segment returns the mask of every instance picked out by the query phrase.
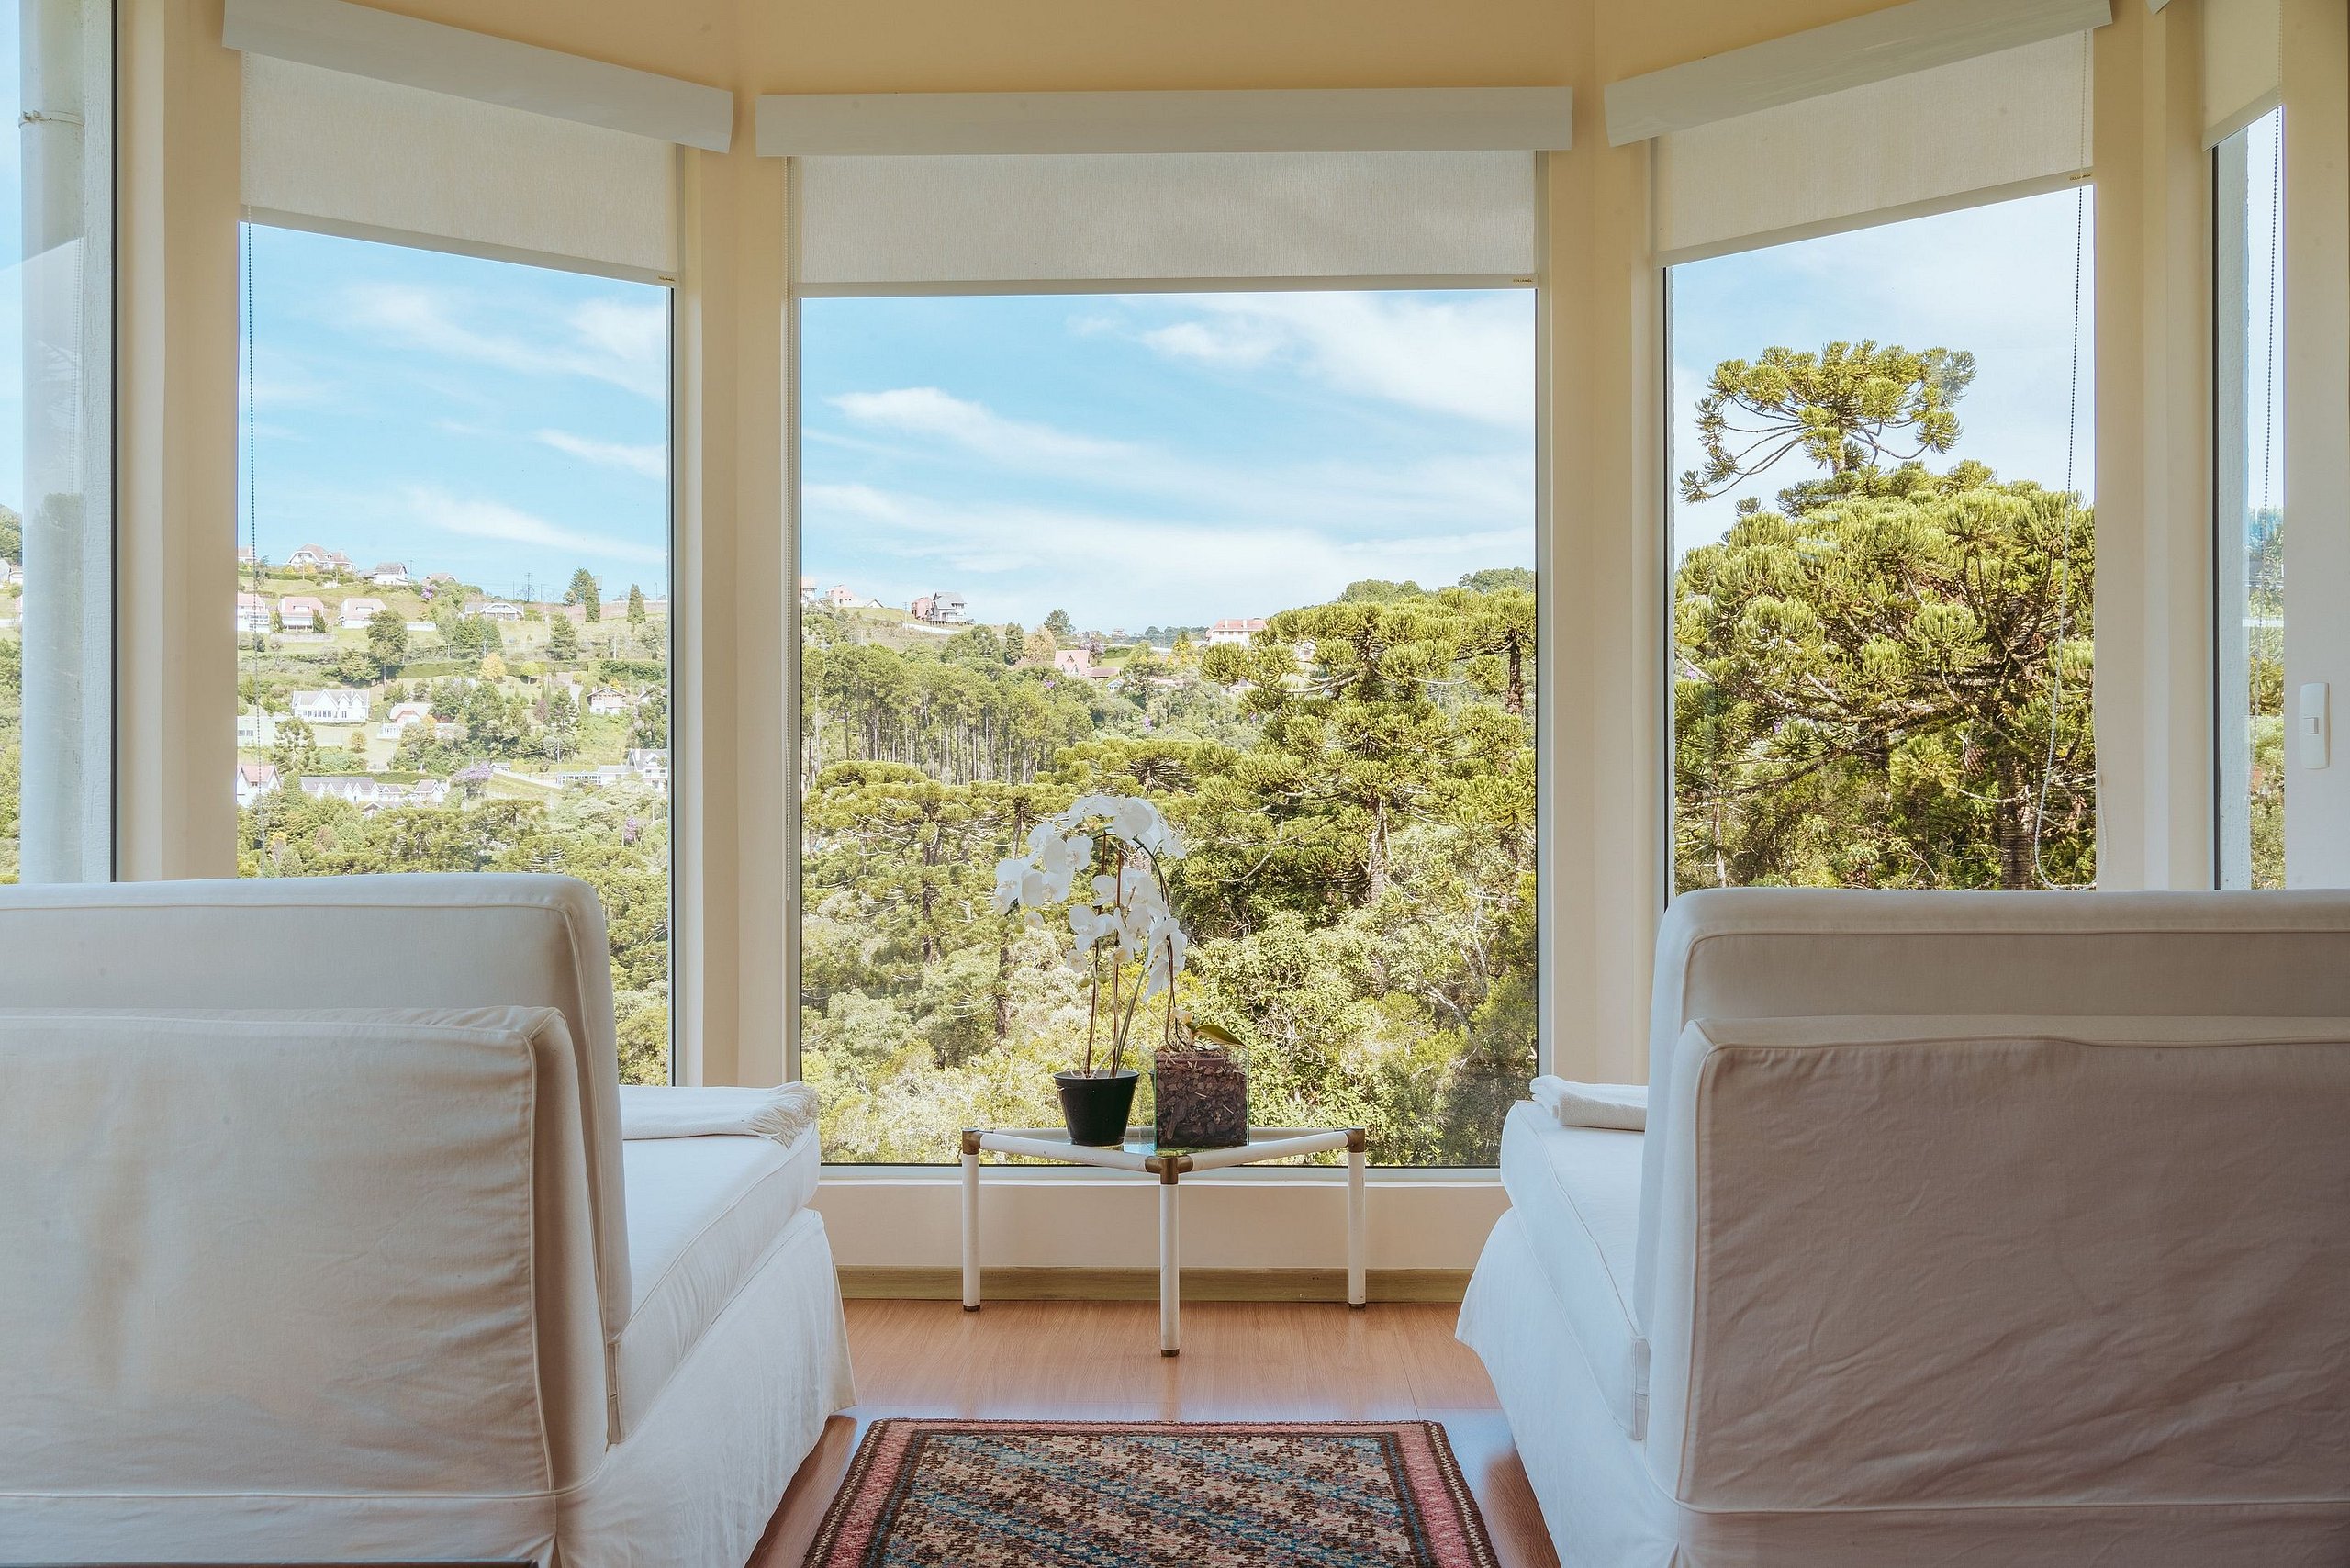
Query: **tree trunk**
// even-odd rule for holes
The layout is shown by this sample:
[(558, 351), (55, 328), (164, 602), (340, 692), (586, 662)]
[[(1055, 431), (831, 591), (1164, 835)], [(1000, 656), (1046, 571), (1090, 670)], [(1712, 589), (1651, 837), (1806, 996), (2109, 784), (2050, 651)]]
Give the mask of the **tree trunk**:
[(1388, 887), (1387, 848), (1387, 817), (1385, 805), (1382, 801), (1372, 808), (1372, 822), (1367, 847), (1366, 863), (1365, 907), (1376, 905)]
[(1514, 716), (1522, 716), (1525, 711), (1524, 664), (1524, 649), (1514, 636), (1509, 642), (1507, 652), (1507, 670), (1505, 703), (1506, 711)]
[(1997, 801), (1995, 807), (1995, 838), (1999, 868), (1999, 885), (2002, 890), (2030, 890), (2036, 885), (2031, 824), (2031, 804), (2013, 756), (2002, 754), (1996, 762)]

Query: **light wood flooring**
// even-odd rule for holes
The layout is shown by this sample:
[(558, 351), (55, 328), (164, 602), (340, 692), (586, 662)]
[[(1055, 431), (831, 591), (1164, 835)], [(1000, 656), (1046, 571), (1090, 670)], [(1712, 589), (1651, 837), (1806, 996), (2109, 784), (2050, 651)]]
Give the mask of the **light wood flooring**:
[(883, 1416), (1190, 1420), (1422, 1418), (1440, 1421), (1475, 1495), (1504, 1568), (1557, 1568), (1539, 1515), (1481, 1362), (1452, 1336), (1456, 1306), (1382, 1303), (1360, 1311), (1315, 1303), (1186, 1303), (1182, 1355), (1165, 1359), (1158, 1351), (1154, 1303), (1003, 1301), (968, 1315), (954, 1302), (858, 1300), (845, 1305), (860, 1404), (834, 1421), (790, 1484), (750, 1568), (797, 1568), (869, 1421)]

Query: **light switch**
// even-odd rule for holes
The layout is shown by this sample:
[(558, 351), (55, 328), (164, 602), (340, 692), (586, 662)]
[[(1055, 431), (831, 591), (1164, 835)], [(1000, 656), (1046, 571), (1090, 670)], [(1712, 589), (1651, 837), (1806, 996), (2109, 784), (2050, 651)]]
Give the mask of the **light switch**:
[(2328, 766), (2329, 729), (2327, 711), (2328, 685), (2322, 682), (2304, 683), (2300, 689), (2296, 727), (2300, 737), (2300, 758), (2304, 769), (2322, 769)]

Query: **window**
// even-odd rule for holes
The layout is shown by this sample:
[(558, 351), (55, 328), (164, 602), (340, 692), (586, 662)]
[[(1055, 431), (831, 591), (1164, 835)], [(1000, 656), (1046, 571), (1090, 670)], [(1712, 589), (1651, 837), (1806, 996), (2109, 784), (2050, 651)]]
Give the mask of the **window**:
[(1052, 1073), (1085, 1057), (1085, 983), (1063, 963), (1068, 928), (1031, 930), (990, 904), (995, 866), (1040, 818), (1091, 790), (1148, 796), (1191, 841), (1171, 893), (1193, 941), (1182, 1004), (1248, 1047), (1252, 1116), (1261, 1124), (1365, 1124), (1383, 1164), (1491, 1165), (1504, 1112), (1536, 1070), (1534, 306), (1528, 288), (822, 297), (801, 302), (800, 1036), (803, 1076), (822, 1092), (828, 1160), (936, 1164), (966, 1125), (1057, 1125)]
[(2284, 465), (2280, 459), (2282, 395), (2280, 225), (2282, 112), (2272, 110), (2215, 148), (2215, 553), (2219, 885), (2224, 888), (2277, 888), (2285, 885)]
[(1672, 267), (1673, 889), (1752, 884), (2017, 889), (2087, 886), (2095, 880), (2088, 291), (2089, 192), (2084, 187), (1697, 261)]
[(257, 877), (377, 871), (553, 870), (582, 878), (600, 897), (610, 927), (622, 1074), (627, 1081), (666, 1081), (669, 1041), (669, 301), (661, 286), (255, 224), (246, 226), (246, 364), (237, 604), (239, 871)]
[(112, 182), (111, 22), (106, 11), (66, 0), (0, 0), (0, 91), (19, 134), (17, 156), (0, 166), (0, 229), (16, 265), (0, 291), (0, 336), (8, 373), (0, 376), (0, 882), (103, 880), (111, 876)]

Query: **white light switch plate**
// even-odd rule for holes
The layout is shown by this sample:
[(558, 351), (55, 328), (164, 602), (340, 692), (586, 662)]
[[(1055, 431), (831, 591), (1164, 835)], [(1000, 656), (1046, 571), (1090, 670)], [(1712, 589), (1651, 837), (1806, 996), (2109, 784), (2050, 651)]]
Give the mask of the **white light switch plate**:
[(2304, 683), (2300, 689), (2295, 727), (2300, 739), (2300, 758), (2304, 769), (2322, 769), (2327, 767), (2329, 758), (2328, 684), (2322, 682)]

